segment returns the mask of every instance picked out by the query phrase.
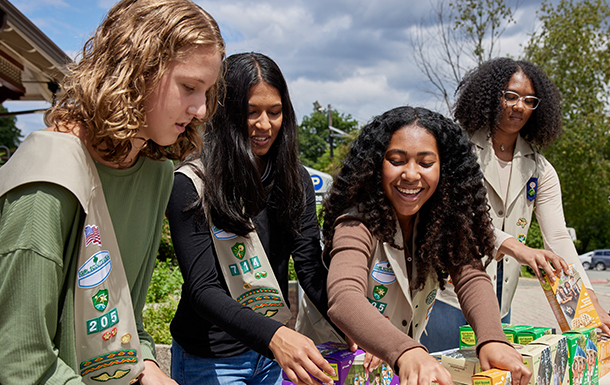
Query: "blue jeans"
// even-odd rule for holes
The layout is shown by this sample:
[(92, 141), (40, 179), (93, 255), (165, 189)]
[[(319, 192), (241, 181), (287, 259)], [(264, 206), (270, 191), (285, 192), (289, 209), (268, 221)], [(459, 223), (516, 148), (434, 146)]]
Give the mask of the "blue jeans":
[(278, 363), (251, 350), (237, 356), (224, 358), (204, 358), (186, 353), (179, 344), (173, 341), (171, 349), (171, 377), (180, 385), (191, 385), (208, 384), (219, 385), (242, 384), (280, 385), (282, 383), (281, 368)]
[[(459, 327), (468, 324), (461, 310), (440, 301), (436, 301), (430, 314), (426, 330), (419, 341), (428, 349), (430, 353), (442, 351), (459, 347)], [(503, 287), (503, 264), (499, 262), (497, 272), (496, 291), (499, 307), (501, 308), (501, 298)], [(503, 323), (510, 323), (511, 313), (510, 308), (508, 314), (500, 320)]]
[[(442, 351), (459, 347), (459, 327), (468, 323), (463, 315), (461, 310), (437, 300), (430, 314), (428, 323), (426, 327), (426, 332), (421, 336), (420, 341), (429, 351), (430, 353)], [(506, 323), (510, 323), (510, 310), (509, 313), (500, 321)]]

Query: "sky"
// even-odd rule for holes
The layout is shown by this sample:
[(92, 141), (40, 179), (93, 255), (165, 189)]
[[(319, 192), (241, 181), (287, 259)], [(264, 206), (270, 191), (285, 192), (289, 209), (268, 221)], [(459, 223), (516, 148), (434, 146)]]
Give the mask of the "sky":
[[(423, 106), (446, 114), (446, 108), (430, 92), (433, 88), (414, 62), (411, 39), (419, 33), (434, 32), (433, 9), (439, 0), (238, 0), (194, 0), (217, 20), (226, 43), (227, 54), (254, 51), (264, 53), (276, 61), (286, 78), (298, 121), (313, 112), (313, 103), (318, 100), (325, 108), (329, 104), (340, 113), (349, 114), (362, 125), (373, 117), (400, 105)], [(65, 52), (74, 59), (115, 0), (9, 0), (14, 5)], [(514, 17), (515, 23), (506, 28), (495, 56), (520, 56), (529, 36), (539, 24), (535, 13), (540, 7), (540, 0), (530, 0), (518, 3)], [(41, 114), (19, 115), (17, 124), (24, 136), (33, 131), (44, 128)], [(11, 111), (25, 110), (49, 106), (45, 103), (7, 101), (3, 105)], [(514, 0), (506, 0), (507, 4), (515, 6)]]

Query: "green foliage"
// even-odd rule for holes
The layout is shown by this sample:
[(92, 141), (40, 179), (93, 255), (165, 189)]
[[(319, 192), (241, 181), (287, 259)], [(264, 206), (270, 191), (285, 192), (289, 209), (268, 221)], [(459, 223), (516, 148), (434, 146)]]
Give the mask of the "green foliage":
[(544, 249), (544, 244), (539, 224), (534, 213), (532, 216), (531, 222), (526, 239), (526, 245), (532, 248), (540, 249)]
[(291, 258), (289, 260), (288, 273), (289, 271), (289, 280), (297, 280), (297, 276), (296, 272), (294, 268), (294, 261), (291, 256)]
[(171, 236), (168, 220), (167, 218), (164, 218), (161, 238), (157, 258), (163, 261), (171, 260), (175, 260), (175, 253), (172, 241)]
[(145, 330), (151, 335), (157, 344), (172, 344), (172, 339), (169, 327), (171, 321), (174, 317), (178, 304), (178, 300), (172, 296), (167, 296), (165, 302), (147, 305), (143, 312), (143, 321)]
[(610, 29), (608, 23), (610, 10), (604, 1), (598, 0), (561, 0), (557, 6), (546, 0), (538, 14), (543, 26), (533, 35), (525, 48), (525, 58), (539, 65), (555, 83), (563, 96), (563, 118), (564, 134), (543, 153), (555, 167), (561, 181), (564, 210), (568, 225), (576, 229), (581, 241), (580, 250), (587, 250), (597, 247), (606, 247), (610, 239), (610, 228), (607, 224), (610, 217), (610, 206), (607, 201), (610, 189), (610, 145), (608, 129), (610, 118), (606, 107), (610, 98)]
[(345, 132), (351, 135), (348, 137), (333, 137), (333, 159), (331, 163), (329, 148), (329, 139), (328, 116), (326, 112), (320, 112), (314, 108), (312, 113), (308, 116), (304, 116), (299, 129), (299, 150), (301, 162), (305, 165), (325, 172), (332, 171), (340, 161), (347, 151), (346, 149), (359, 132), (358, 127), (358, 122), (352, 118), (351, 114), (339, 114), (337, 110), (332, 110), (332, 126)]
[(467, 53), (473, 56), (478, 65), (493, 57), (494, 44), (500, 37), (505, 28), (503, 25), (507, 25), (514, 21), (511, 8), (507, 6), (504, 0), (457, 0), (449, 4), (454, 8), (455, 13), (454, 18), (454, 25), (456, 30), (460, 30), (464, 38), (470, 41), (472, 52)]
[[(22, 136), (20, 129), (16, 125), (16, 120), (17, 120), (15, 116), (4, 116), (0, 118), (0, 146), (5, 146), (12, 152), (17, 148), (20, 143), (20, 139)], [(4, 163), (8, 159), (8, 155), (6, 150), (0, 147), (0, 165)], [(4, 106), (0, 105), (0, 113), (8, 112)]]
[(181, 293), (181, 287), (184, 282), (179, 268), (176, 261), (165, 261), (157, 260), (148, 291), (147, 296), (146, 303), (157, 303), (165, 301), (169, 297), (179, 297)]
[(183, 278), (175, 260), (164, 261), (157, 260), (149, 288), (147, 293), (146, 304), (143, 314), (143, 321), (145, 329), (154, 339), (156, 343), (163, 344), (171, 344), (171, 334), (169, 328), (170, 323), (173, 318), (176, 311), (181, 293), (181, 287), (183, 283)]

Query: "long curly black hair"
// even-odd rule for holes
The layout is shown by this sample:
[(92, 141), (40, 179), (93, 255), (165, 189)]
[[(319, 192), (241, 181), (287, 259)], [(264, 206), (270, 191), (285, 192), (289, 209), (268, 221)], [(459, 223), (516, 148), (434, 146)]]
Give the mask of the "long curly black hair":
[[(254, 229), (251, 219), (266, 207), (272, 220), (288, 233), (293, 235), (299, 233), (300, 218), (305, 206), (305, 194), (301, 172), (302, 166), (298, 157), (298, 138), (296, 117), (290, 98), (286, 81), (276, 63), (264, 54), (252, 52), (231, 55), (225, 60), (226, 70), (221, 90), (224, 97), (203, 136), (203, 148), (201, 159), (204, 169), (195, 171), (205, 182), (204, 194), (197, 203), (202, 211), (205, 204), (214, 225), (224, 230), (245, 236)], [(266, 162), (274, 164), (270, 168), (269, 185), (263, 185), (256, 156), (252, 150), (247, 125), (249, 94), (251, 87), (263, 81), (278, 90), (281, 98), (283, 121), (278, 135), (265, 157)]]
[(406, 107), (396, 108), (376, 117), (363, 128), (361, 134), (353, 143), (340, 171), (335, 178), (328, 196), (323, 203), (323, 233), (325, 241), (325, 259), (328, 264), (334, 233), (334, 223), (338, 217), (354, 207), (358, 210), (364, 223), (372, 234), (379, 240), (400, 249), (405, 246), (394, 244), (394, 236), (397, 230), (397, 217), (390, 201), (386, 196), (382, 187), (382, 166), (386, 151), (393, 135), (397, 130), (413, 125), (424, 128), (436, 138), (440, 159), (440, 180), (435, 192), (421, 208), (417, 227), (416, 248), (413, 254), (417, 261), (417, 275), (410, 285), (414, 289), (422, 289), (429, 275), (435, 273), (441, 288), (444, 288), (444, 279), (449, 269), (468, 264), (481, 267), (484, 255), (492, 255), (493, 245), (493, 231), (491, 218), (489, 214), (482, 174), (469, 140), (457, 124), (437, 113), (423, 108)]
[(532, 81), (535, 93), (540, 100), (539, 105), (521, 130), (520, 135), (529, 143), (539, 149), (548, 146), (560, 135), (562, 128), (561, 96), (556, 86), (540, 68), (530, 62), (505, 58), (495, 58), (484, 63), (475, 69), (466, 74), (460, 83), (456, 92), (458, 97), (454, 107), (454, 117), (469, 134), (479, 130), (487, 130), (492, 137), (498, 126), (504, 107), (502, 101), (502, 91), (505, 90), (512, 76), (518, 72), (522, 72)]

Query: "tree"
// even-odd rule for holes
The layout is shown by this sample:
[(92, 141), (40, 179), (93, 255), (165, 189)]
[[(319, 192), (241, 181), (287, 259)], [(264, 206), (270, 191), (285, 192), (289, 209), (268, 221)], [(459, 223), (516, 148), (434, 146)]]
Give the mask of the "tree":
[[(2, 116), (0, 119), (0, 146), (6, 146), (12, 153), (18, 146), (20, 142), (20, 139), (22, 136), (20, 129), (16, 125), (16, 116)], [(3, 147), (0, 147), (0, 164), (4, 163), (8, 157), (6, 151)], [(0, 105), (0, 113), (8, 112), (4, 106)]]
[(349, 134), (349, 137), (333, 136), (334, 159), (330, 159), (328, 116), (326, 111), (321, 112), (314, 108), (312, 113), (308, 116), (304, 116), (299, 129), (299, 149), (301, 162), (305, 165), (326, 172), (332, 172), (346, 153), (346, 149), (359, 131), (359, 123), (349, 114), (340, 113), (333, 109), (331, 113), (332, 119), (332, 126)]
[(513, 22), (513, 10), (505, 4), (504, 0), (454, 0), (448, 3), (444, 0), (439, 0), (432, 10), (431, 28), (426, 27), (426, 22), (422, 21), (411, 39), (411, 45), (413, 49), (413, 59), (420, 70), (428, 79), (432, 86), (431, 93), (444, 104), (450, 114), (453, 103), (453, 95), (465, 73), (470, 69), (490, 59), (496, 55), (498, 41), (508, 25)]
[(603, 0), (562, 0), (555, 6), (549, 1), (544, 2), (538, 14), (542, 25), (531, 37), (525, 49), (525, 58), (539, 65), (559, 88), (563, 98), (563, 135), (543, 153), (555, 167), (561, 181), (564, 209), (568, 225), (575, 227), (582, 245), (581, 251), (610, 246), (610, 206), (607, 199), (610, 194), (610, 146), (608, 129), (610, 120), (606, 107), (610, 97), (610, 30), (608, 23), (610, 11)]

